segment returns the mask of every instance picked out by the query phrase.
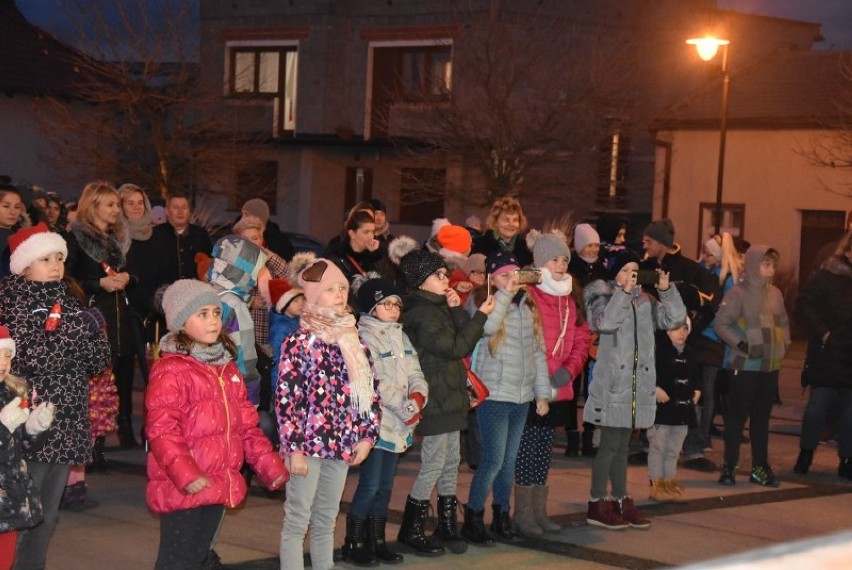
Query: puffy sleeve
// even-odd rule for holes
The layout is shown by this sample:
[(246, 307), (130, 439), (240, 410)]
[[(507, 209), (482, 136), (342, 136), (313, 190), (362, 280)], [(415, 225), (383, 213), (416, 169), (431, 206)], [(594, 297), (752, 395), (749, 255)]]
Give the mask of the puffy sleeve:
[(304, 387), (305, 379), (303, 372), (305, 363), (306, 353), (304, 345), (304, 338), (300, 335), (291, 335), (286, 338), (281, 347), (281, 356), (279, 360), (275, 407), (279, 427), (280, 449), (282, 453), (290, 454), (295, 453), (302, 453), (304, 449), (304, 424), (307, 412), (307, 399)]

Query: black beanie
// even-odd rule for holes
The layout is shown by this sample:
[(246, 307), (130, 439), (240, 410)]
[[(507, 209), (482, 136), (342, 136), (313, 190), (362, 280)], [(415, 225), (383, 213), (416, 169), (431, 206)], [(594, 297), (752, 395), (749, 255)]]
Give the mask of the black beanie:
[(370, 314), (376, 307), (381, 302), (390, 297), (395, 297), (400, 298), (399, 292), (393, 283), (387, 279), (383, 278), (375, 278), (365, 281), (358, 289), (357, 296), (358, 304), (364, 314)]
[(422, 283), (433, 273), (442, 268), (446, 268), (446, 265), (442, 257), (438, 254), (422, 250), (415, 250), (406, 254), (400, 261), (399, 267), (403, 274), (408, 285), (412, 288), (419, 288)]
[(614, 280), (616, 275), (619, 273), (624, 266), (631, 262), (639, 264), (640, 262), (640, 257), (632, 250), (628, 248), (624, 248), (617, 252), (606, 262), (607, 272), (607, 278), (610, 280)]
[(665, 218), (654, 222), (653, 222), (646, 227), (643, 234), (653, 239), (668, 248), (672, 248), (674, 245), (674, 238), (675, 232), (671, 219)]

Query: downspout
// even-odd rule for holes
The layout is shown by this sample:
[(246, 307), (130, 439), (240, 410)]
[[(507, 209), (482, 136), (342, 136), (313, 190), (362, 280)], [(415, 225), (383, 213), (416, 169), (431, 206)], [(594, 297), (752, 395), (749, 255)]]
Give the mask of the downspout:
[(663, 148), (665, 152), (663, 185), (662, 200), (662, 209), (660, 218), (668, 218), (669, 203), (671, 186), (670, 188), (671, 173), (672, 153), (673, 143), (655, 139), (654, 142), (655, 145)]

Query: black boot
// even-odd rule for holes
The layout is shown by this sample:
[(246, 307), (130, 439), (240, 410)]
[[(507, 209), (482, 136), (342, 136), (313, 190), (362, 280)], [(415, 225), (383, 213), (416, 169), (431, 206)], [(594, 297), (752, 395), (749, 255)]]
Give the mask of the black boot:
[(347, 517), (346, 522), (346, 535), (342, 549), (343, 559), (348, 562), (360, 567), (373, 567), (379, 565), (379, 560), (370, 550), (366, 541), (367, 521), (364, 519), (355, 519), (351, 517)]
[(474, 544), (482, 546), (494, 546), (494, 538), (487, 530), (484, 523), (484, 511), (474, 511), (466, 506), (464, 512), (464, 521), (461, 532), (462, 536)]
[(95, 439), (92, 455), (92, 463), (86, 467), (86, 472), (104, 472), (108, 470), (109, 466), (109, 462), (105, 455), (105, 436), (100, 436)]
[(404, 558), (402, 554), (396, 553), (389, 549), (385, 540), (385, 531), (387, 520), (385, 517), (367, 517), (367, 532), (368, 544), (371, 551), (378, 559), (380, 562), (388, 564), (398, 564), (403, 562)]
[(505, 510), (499, 505), (492, 505), (492, 521), (490, 529), (496, 539), (502, 542), (516, 542), (520, 539), (520, 535), (516, 530), (510, 516), (508, 508)]
[(434, 533), (449, 550), (456, 554), (461, 554), (467, 551), (468, 545), (467, 540), (460, 535), (457, 523), (456, 511), (458, 506), (458, 502), (456, 496), (442, 496), (438, 495), (438, 525)]
[(581, 452), (583, 457), (595, 457), (597, 451), (593, 444), (594, 430), (586, 427), (582, 434), (582, 445)]
[(838, 476), (845, 477), (852, 480), (852, 457), (840, 457), (838, 468)]
[(568, 430), (566, 436), (567, 434), (567, 443), (565, 451), (565, 457), (578, 457), (580, 452), (580, 433), (576, 430)]
[(133, 433), (132, 422), (131, 417), (119, 416), (118, 421), (118, 431), (119, 445), (121, 449), (130, 449), (138, 447), (139, 445)]
[(814, 450), (808, 450), (801, 448), (799, 454), (793, 469), (796, 474), (807, 474), (810, 466), (811, 466), (814, 454)]
[(429, 504), (429, 500), (419, 501), (409, 496), (406, 502), (402, 523), (399, 530), (398, 541), (414, 549), (417, 555), (430, 557), (439, 556), (444, 553), (444, 549), (440, 542), (431, 537), (426, 538), (424, 530)]
[(86, 483), (83, 480), (76, 483), (65, 487), (60, 503), (59, 509), (73, 511), (77, 512), (97, 507), (99, 503), (93, 500), (88, 496)]

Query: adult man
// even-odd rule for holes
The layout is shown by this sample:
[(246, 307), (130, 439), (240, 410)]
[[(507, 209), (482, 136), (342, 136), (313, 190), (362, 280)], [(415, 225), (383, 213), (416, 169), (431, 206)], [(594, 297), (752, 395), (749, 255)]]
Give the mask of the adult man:
[(156, 287), (172, 283), (180, 279), (197, 279), (195, 255), (200, 252), (210, 256), (213, 247), (208, 233), (204, 228), (190, 223), (191, 208), (188, 196), (178, 193), (169, 194), (166, 203), (166, 223), (154, 227), (152, 235), (152, 249), (158, 256), (156, 281)]
[(264, 228), (263, 233), (264, 246), (288, 262), (292, 259), (294, 252), (293, 245), (275, 222), (270, 220), (270, 212), (268, 204), (262, 198), (252, 198), (244, 203), (241, 209), (242, 215), (257, 218), (261, 223)]
[[(670, 282), (678, 288), (691, 321), (691, 331), (686, 343), (694, 350), (703, 352), (701, 333), (714, 319), (716, 309), (721, 301), (721, 288), (717, 278), (710, 272), (700, 266), (697, 262), (682, 255), (678, 244), (674, 242), (675, 231), (670, 219), (663, 219), (651, 223), (645, 228), (642, 243), (647, 256), (643, 268), (658, 269), (668, 272), (670, 276)], [(706, 472), (716, 471), (716, 465), (704, 456), (704, 449), (707, 443), (701, 428), (701, 422), (699, 417), (696, 428), (690, 428), (683, 447), (684, 461), (683, 466), (688, 469)], [(714, 394), (715, 373), (711, 377), (707, 375), (702, 375), (702, 397), (712, 401)], [(656, 293), (656, 289), (648, 288), (649, 292)], [(697, 360), (703, 364), (701, 357), (697, 356)]]

